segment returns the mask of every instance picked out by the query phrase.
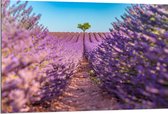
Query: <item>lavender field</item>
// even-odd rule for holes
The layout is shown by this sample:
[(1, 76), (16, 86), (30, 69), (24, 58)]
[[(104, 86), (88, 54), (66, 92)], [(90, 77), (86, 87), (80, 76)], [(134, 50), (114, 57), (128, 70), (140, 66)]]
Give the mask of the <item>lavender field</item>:
[(51, 32), (43, 25), (38, 22), (43, 15), (33, 13), (33, 7), (31, 6), (27, 7), (29, 2), (22, 3), (18, 1), (15, 5), (10, 5), (10, 0), (2, 0), (2, 32), (2, 44), (1, 48), (2, 54), (2, 79), (1, 83), (2, 101), (2, 112), (46, 112), (69, 111), (103, 110), (139, 109), (149, 109), (168, 108), (168, 5), (153, 5), (135, 4), (125, 9), (125, 13), (121, 17), (121, 18), (112, 23), (112, 27), (106, 32), (56, 32)]

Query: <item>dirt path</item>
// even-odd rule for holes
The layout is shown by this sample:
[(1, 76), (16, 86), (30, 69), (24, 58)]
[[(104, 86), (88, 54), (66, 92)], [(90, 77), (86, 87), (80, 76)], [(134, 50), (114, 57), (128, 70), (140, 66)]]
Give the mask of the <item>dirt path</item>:
[(88, 65), (88, 63), (85, 58), (81, 63), (80, 67), (78, 69), (77, 73), (73, 76), (69, 85), (65, 90), (65, 92), (57, 99), (52, 100), (51, 103), (50, 107), (45, 108), (45, 110), (41, 108), (42, 109), (38, 111), (77, 111), (96, 110), (110, 110), (114, 109), (114, 105), (116, 102), (116, 100), (115, 99), (110, 97), (105, 94), (102, 93), (101, 89), (97, 87), (89, 77), (88, 70), (89, 70)]

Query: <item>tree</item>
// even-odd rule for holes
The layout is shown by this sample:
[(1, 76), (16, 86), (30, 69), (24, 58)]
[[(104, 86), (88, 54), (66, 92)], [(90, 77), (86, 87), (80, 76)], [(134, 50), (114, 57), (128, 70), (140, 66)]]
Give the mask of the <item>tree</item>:
[(84, 32), (92, 26), (87, 22), (87, 23), (82, 24), (78, 24), (77, 28), (79, 28)]

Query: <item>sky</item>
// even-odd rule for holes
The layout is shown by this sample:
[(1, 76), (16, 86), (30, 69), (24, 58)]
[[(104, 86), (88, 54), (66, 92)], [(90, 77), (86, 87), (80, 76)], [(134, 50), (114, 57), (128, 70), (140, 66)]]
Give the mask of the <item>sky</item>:
[[(83, 24), (81, 23), (89, 22), (91, 26), (91, 28), (86, 32), (109, 32), (109, 28), (113, 28), (112, 27), (111, 23), (116, 21), (115, 18), (116, 17), (120, 19), (120, 16), (124, 14), (125, 10), (126, 7), (130, 6), (130, 4), (114, 3), (94, 3), (66, 2), (59, 2), (39, 1), (29, 1), (28, 6), (33, 6), (33, 12), (37, 14), (39, 14), (39, 12), (42, 16), (39, 22), (49, 29), (50, 32), (80, 32), (82, 31), (78, 28), (77, 27), (78, 24)], [(10, 3), (13, 4), (14, 2)]]

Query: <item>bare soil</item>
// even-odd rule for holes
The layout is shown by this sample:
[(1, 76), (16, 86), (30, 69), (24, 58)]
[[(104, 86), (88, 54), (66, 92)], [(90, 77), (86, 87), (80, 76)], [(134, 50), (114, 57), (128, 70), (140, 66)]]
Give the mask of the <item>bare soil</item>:
[(59, 97), (47, 103), (37, 107), (33, 107), (33, 111), (38, 112), (47, 112), (66, 111), (80, 111), (99, 110), (109, 110), (116, 109), (115, 105), (117, 101), (115, 98), (109, 96), (98, 87), (91, 79), (88, 72), (89, 70), (89, 68), (88, 63), (86, 59), (82, 59), (84, 60), (82, 61), (79, 68), (78, 69), (76, 74), (74, 74), (74, 75), (70, 81), (69, 85), (68, 85), (63, 94)]

